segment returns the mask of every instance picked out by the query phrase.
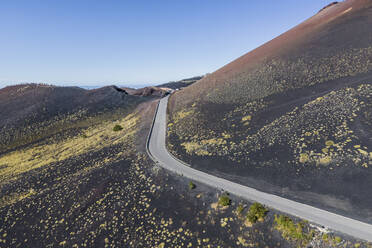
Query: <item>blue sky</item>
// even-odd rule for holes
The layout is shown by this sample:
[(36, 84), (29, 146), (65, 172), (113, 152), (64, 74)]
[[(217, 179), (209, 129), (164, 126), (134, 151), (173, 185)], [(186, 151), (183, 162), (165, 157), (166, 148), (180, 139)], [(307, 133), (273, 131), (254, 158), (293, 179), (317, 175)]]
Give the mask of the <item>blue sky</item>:
[(135, 0), (131, 1), (121, 0), (51, 0), (47, 1), (27, 0), (5, 0), (0, 2), (0, 87), (21, 82), (40, 82), (64, 85), (90, 85), (158, 83), (171, 81), (212, 72), (231, 61), (298, 24), (314, 14), (331, 1), (321, 0), (199, 0)]

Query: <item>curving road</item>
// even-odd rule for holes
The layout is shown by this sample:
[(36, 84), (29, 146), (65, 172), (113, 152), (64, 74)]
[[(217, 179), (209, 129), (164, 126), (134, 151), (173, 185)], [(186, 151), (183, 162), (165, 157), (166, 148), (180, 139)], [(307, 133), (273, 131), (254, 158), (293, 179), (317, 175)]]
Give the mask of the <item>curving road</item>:
[(223, 179), (192, 168), (186, 164), (170, 155), (166, 147), (165, 141), (166, 137), (166, 114), (167, 104), (169, 96), (160, 100), (149, 135), (147, 145), (147, 150), (151, 158), (162, 167), (183, 176), (191, 179), (229, 192), (250, 201), (256, 201), (272, 208), (310, 221), (327, 227), (333, 230), (348, 234), (349, 235), (372, 242), (372, 225), (339, 215), (317, 208), (290, 200), (271, 194), (261, 192), (252, 188)]

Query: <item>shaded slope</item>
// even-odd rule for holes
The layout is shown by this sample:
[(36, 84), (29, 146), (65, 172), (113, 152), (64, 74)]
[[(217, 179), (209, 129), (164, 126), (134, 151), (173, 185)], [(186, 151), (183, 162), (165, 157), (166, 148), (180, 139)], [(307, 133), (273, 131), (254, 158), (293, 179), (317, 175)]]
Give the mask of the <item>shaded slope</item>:
[(372, 2), (364, 0), (349, 0), (328, 7), (298, 26), (251, 52), (241, 57), (185, 89), (172, 95), (169, 104), (170, 113), (168, 139), (168, 147), (176, 155), (198, 168), (256, 188), (358, 218), (372, 222), (372, 194), (371, 190), (372, 164), (372, 99), (372, 28)]

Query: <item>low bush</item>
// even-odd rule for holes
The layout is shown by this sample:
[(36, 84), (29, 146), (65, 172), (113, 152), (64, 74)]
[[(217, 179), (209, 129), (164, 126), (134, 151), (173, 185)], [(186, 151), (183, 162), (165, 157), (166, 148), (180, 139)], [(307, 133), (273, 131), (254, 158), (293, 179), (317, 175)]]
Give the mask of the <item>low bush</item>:
[(241, 204), (240, 203), (236, 209), (236, 213), (239, 215), (241, 215), (244, 209), (244, 206)]
[(196, 188), (196, 185), (192, 182), (190, 180), (189, 185), (189, 189), (191, 190)]
[(227, 194), (224, 194), (220, 196), (219, 199), (218, 204), (221, 206), (229, 206), (231, 204), (231, 200)]
[(262, 221), (266, 215), (266, 214), (268, 211), (268, 209), (263, 206), (263, 205), (257, 202), (256, 202), (251, 205), (249, 210), (247, 214), (247, 220), (253, 224), (257, 222), (258, 220)]
[(114, 132), (119, 131), (123, 129), (123, 127), (119, 125), (115, 125), (113, 129), (113, 131), (116, 131)]
[(328, 234), (326, 233), (325, 232), (322, 236), (322, 239), (327, 242), (328, 242), (329, 238)]
[(335, 237), (334, 238), (334, 242), (338, 244), (339, 243), (342, 241), (341, 237), (337, 236)]
[(302, 221), (296, 224), (293, 221), (290, 217), (282, 215), (275, 215), (275, 219), (274, 221), (275, 225), (275, 229), (276, 229), (281, 232), (282, 237), (288, 240), (290, 240), (301, 243), (301, 244), (305, 244), (311, 240), (314, 234), (312, 230), (308, 232), (304, 231), (306, 222)]

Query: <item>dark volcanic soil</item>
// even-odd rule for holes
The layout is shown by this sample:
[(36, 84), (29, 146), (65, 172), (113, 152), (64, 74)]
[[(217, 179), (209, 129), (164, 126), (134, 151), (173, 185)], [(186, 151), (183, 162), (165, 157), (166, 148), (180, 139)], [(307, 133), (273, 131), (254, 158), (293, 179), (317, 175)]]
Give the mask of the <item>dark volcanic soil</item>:
[(365, 0), (348, 0), (328, 7), (298, 26), (207, 76), (191, 86), (172, 95), (169, 102), (168, 147), (177, 156), (197, 168), (253, 187), (372, 223), (372, 129), (372, 28), (372, 2)]
[[(118, 112), (119, 107), (108, 110), (104, 113), (80, 116), (72, 124), (67, 122), (65, 129), (59, 130), (54, 134), (29, 143), (0, 155), (0, 247), (45, 247), (49, 246), (72, 247), (188, 247), (243, 247), (247, 244), (253, 244), (260, 247), (293, 247), (273, 227), (274, 212), (270, 212), (266, 220), (250, 228), (244, 226), (244, 218), (238, 216), (233, 212), (240, 200), (233, 197), (232, 207), (222, 210), (211, 209), (211, 203), (217, 202), (219, 192), (195, 182), (197, 189), (189, 190), (188, 185), (189, 181), (175, 175), (170, 175), (154, 165), (143, 151), (147, 134), (150, 126), (156, 102), (144, 102), (135, 109), (124, 107)], [(115, 124), (122, 124), (123, 130), (116, 132), (112, 130)], [(85, 122), (87, 118), (95, 120), (86, 125), (75, 125), (81, 122)]]
[[(317, 125), (314, 115), (300, 112), (303, 105), (313, 101), (319, 97), (327, 98), (330, 92), (341, 92), (345, 85), (355, 87), (364, 82), (372, 81), (372, 77), (368, 75), (354, 78), (356, 83), (350, 83), (342, 80), (331, 83), (325, 87), (321, 85), (304, 90), (285, 93), (285, 97), (279, 95), (264, 99), (268, 102), (273, 102), (270, 106), (255, 114), (255, 119), (251, 119), (249, 133), (256, 138), (262, 131), (262, 127), (269, 126), (274, 122), (278, 127), (285, 129), (284, 124), (278, 124), (278, 119), (289, 119), (288, 113), (297, 108), (300, 109), (291, 119), (298, 121), (304, 118), (300, 123), (296, 125), (292, 121), (293, 129), (289, 131), (289, 135), (285, 133), (280, 134), (280, 142), (267, 145), (265, 139), (275, 138), (276, 133), (271, 133), (271, 137), (260, 137), (256, 142), (260, 142), (260, 149), (250, 151), (244, 150), (248, 144), (237, 147), (228, 143), (220, 145), (209, 144), (208, 150), (211, 153), (207, 156), (196, 156), (187, 152), (181, 142), (176, 129), (172, 133), (172, 126), (169, 138), (170, 148), (178, 157), (199, 169), (261, 190), (279, 195), (333, 211), (364, 221), (372, 222), (372, 200), (371, 183), (372, 171), (369, 167), (371, 164), (369, 154), (365, 159), (355, 146), (362, 143), (364, 147), (372, 147), (372, 134), (369, 121), (364, 116), (371, 116), (369, 105), (372, 103), (367, 100), (365, 105), (357, 105), (360, 113), (348, 124), (353, 134), (354, 141), (342, 148), (351, 155), (343, 157), (339, 154), (334, 154), (334, 160), (340, 160), (332, 166), (327, 164), (321, 165), (316, 161), (306, 164), (298, 163), (298, 159), (289, 144), (301, 139), (301, 130), (298, 126), (302, 126), (306, 131), (314, 129), (309, 126), (322, 126), (326, 123), (330, 123), (322, 141), (308, 143), (312, 151), (320, 151), (326, 147), (325, 143), (327, 139), (336, 140), (331, 136), (340, 129), (333, 120), (346, 117), (334, 117), (328, 106), (316, 106), (325, 116), (315, 115), (321, 125)], [(207, 128), (219, 133), (228, 133), (243, 134), (247, 133), (247, 126), (238, 125), (242, 116), (239, 112), (225, 123), (217, 121), (227, 117), (222, 110), (235, 108), (221, 104), (202, 105), (200, 114), (216, 125)], [(225, 140), (238, 144), (243, 142), (239, 135), (233, 136)], [(368, 86), (368, 96), (372, 95), (372, 89)], [(344, 116), (353, 115), (353, 109), (347, 109), (351, 112)], [(323, 104), (333, 103), (333, 99)], [(203, 119), (199, 115), (195, 118)], [(364, 149), (369, 153), (369, 149)]]
[[(307, 223), (292, 217), (293, 223), (302, 223), (300, 229), (296, 229), (300, 238), (293, 239), (276, 229), (275, 215), (281, 215), (271, 209), (264, 219), (253, 225), (246, 222), (245, 216), (251, 203), (242, 201), (230, 194), (231, 206), (222, 208), (217, 205), (218, 197), (223, 193), (195, 181), (196, 188), (189, 190), (189, 181), (182, 177), (168, 173), (155, 165), (144, 151), (145, 143), (157, 102), (149, 98), (140, 104), (132, 103), (132, 107), (122, 106), (107, 108), (104, 113), (87, 113), (74, 117), (74, 122), (66, 121), (71, 118), (63, 114), (59, 117), (65, 125), (64, 129), (57, 130), (54, 134), (46, 136), (0, 155), (0, 247), (160, 247), (303, 247), (309, 244), (314, 247), (352, 247), (356, 243), (367, 248), (367, 243), (359, 242), (348, 237), (336, 238), (340, 234), (329, 234), (326, 238)], [(123, 129), (119, 131), (113, 131), (114, 125), (121, 125)], [(240, 215), (236, 211), (239, 204), (244, 207)]]

